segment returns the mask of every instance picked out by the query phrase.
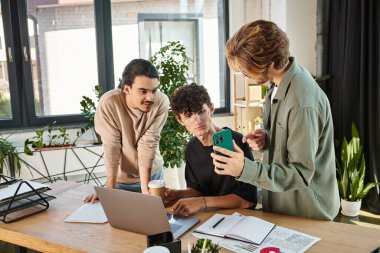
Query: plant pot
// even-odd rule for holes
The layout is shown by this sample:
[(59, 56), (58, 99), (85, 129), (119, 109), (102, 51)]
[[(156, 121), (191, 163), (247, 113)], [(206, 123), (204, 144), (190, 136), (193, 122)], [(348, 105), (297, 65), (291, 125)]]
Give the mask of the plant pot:
[(58, 150), (70, 148), (74, 148), (76, 146), (71, 144), (70, 144), (67, 144), (63, 145), (49, 146), (45, 146), (41, 148), (34, 148), (35, 150), (40, 151), (41, 151)]
[(353, 217), (358, 216), (360, 211), (361, 205), (361, 200), (357, 201), (349, 201), (342, 199), (341, 200), (341, 206), (342, 208), (341, 213), (346, 216)]

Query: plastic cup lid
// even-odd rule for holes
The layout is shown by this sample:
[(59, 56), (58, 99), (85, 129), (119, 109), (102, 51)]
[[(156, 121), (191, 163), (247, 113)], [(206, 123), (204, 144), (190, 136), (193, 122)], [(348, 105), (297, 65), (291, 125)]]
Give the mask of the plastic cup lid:
[(149, 182), (148, 187), (151, 188), (158, 188), (165, 187), (165, 181), (163, 180), (153, 180)]
[(151, 247), (150, 247), (146, 249), (145, 249), (143, 253), (170, 253), (169, 249), (165, 247), (161, 246), (153, 246)]

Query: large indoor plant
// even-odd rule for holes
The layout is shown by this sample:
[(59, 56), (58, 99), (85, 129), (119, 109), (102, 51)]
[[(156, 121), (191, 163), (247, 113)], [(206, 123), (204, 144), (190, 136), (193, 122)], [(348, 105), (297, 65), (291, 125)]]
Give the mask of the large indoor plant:
[(359, 213), (361, 205), (361, 201), (368, 193), (371, 189), (377, 185), (377, 183), (368, 183), (364, 185), (366, 165), (362, 147), (360, 141), (358, 131), (354, 123), (352, 123), (351, 132), (352, 138), (348, 143), (345, 137), (344, 137), (341, 149), (340, 158), (338, 157), (336, 162), (337, 168), (337, 180), (341, 199), (342, 213), (347, 216), (357, 216)]
[[(96, 110), (96, 106), (94, 101), (89, 97), (85, 96), (82, 96), (82, 99), (80, 103), (81, 107), (81, 111), (89, 121), (88, 121), (87, 125), (81, 127), (77, 134), (78, 138), (77, 139), (83, 134), (90, 129), (94, 132), (96, 140), (96, 143), (101, 143), (101, 138), (99, 134), (97, 134), (94, 128), (94, 119)], [(94, 88), (94, 92), (97, 100), (99, 103), (100, 98), (104, 93), (104, 91), (101, 86), (97, 85)]]
[[(186, 50), (183, 44), (177, 40), (172, 42), (169, 42), (156, 53), (152, 56), (151, 61), (158, 71), (160, 76), (160, 90), (166, 94), (170, 98), (174, 91), (187, 83), (187, 79), (190, 59), (186, 54)], [(185, 127), (178, 123), (172, 111), (170, 109), (167, 121), (165, 124), (161, 133), (160, 150), (164, 160), (164, 167), (178, 167), (184, 162), (184, 152), (185, 146), (189, 140), (190, 136)]]

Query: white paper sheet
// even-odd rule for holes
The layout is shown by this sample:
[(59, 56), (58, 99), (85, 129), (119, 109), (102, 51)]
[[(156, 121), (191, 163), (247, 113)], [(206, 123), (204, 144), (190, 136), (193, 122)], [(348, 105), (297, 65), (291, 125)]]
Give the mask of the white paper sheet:
[[(0, 189), (0, 201), (2, 201), (8, 198), (13, 197), (17, 189), (17, 188), (21, 182), (17, 182), (6, 187)], [(17, 194), (18, 195), (20, 195), (24, 193), (31, 192), (32, 190), (27, 184), (23, 183), (20, 188)], [(36, 190), (47, 187), (49, 186), (39, 183), (30, 181), (26, 181)]]
[(254, 253), (258, 253), (262, 250), (269, 249), (269, 248), (274, 249), (276, 248), (282, 252), (287, 253), (303, 253), (308, 249), (314, 244), (320, 240), (320, 238), (316, 237), (303, 233), (294, 230), (279, 226), (277, 226), (268, 236), (260, 246)]
[(87, 203), (82, 206), (63, 221), (68, 222), (74, 222), (93, 223), (104, 223), (108, 221), (108, 220), (100, 203), (101, 202), (97, 202), (93, 203)]

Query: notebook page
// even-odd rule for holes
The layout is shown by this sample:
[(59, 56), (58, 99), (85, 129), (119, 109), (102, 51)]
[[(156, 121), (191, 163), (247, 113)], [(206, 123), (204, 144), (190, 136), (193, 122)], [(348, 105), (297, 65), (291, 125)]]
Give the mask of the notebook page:
[[(213, 235), (224, 237), (235, 225), (239, 223), (240, 219), (241, 219), (245, 216), (241, 216), (239, 213), (235, 213), (231, 215), (214, 214), (210, 219), (209, 219), (194, 231), (196, 232)], [(224, 218), (220, 223), (219, 221), (223, 218)]]
[(275, 226), (275, 224), (266, 221), (252, 216), (246, 216), (226, 235), (229, 237), (258, 244), (260, 244), (265, 238), (272, 230)]

